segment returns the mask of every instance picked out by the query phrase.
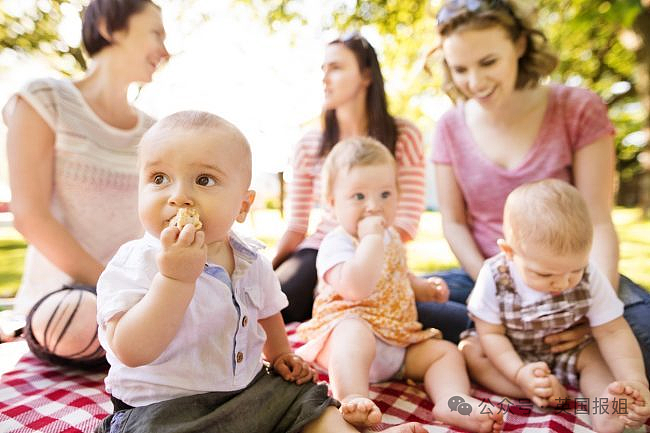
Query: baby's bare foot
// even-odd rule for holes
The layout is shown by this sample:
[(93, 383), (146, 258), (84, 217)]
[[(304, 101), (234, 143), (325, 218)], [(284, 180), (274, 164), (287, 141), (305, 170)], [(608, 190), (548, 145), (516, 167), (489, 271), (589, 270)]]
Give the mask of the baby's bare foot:
[(381, 420), (382, 415), (380, 410), (374, 402), (367, 397), (359, 395), (349, 395), (341, 400), (341, 405), (340, 410), (345, 420), (356, 427), (369, 427), (378, 424)]
[[(620, 410), (618, 412), (623, 414), (621, 418), (627, 428), (638, 428), (642, 426), (650, 416), (650, 401), (646, 401), (648, 392), (644, 385), (639, 383), (622, 381), (616, 382), (609, 385), (608, 389), (612, 392), (622, 391), (626, 401), (626, 411)], [(621, 409), (620, 401), (619, 403), (619, 409)], [(646, 396), (644, 399), (644, 393)]]
[(500, 413), (481, 413), (481, 409), (479, 406), (482, 402), (468, 395), (462, 394), (453, 397), (455, 398), (461, 397), (463, 401), (452, 411), (447, 405), (447, 400), (436, 401), (433, 411), (436, 420), (476, 433), (496, 433), (502, 431), (503, 427), (503, 415)]
[(382, 432), (391, 433), (427, 433), (427, 431), (420, 423), (413, 422), (404, 424), (388, 428), (389, 429), (382, 430)]
[(619, 433), (623, 431), (625, 427), (625, 422), (620, 414), (615, 412), (613, 409), (613, 405), (614, 401), (618, 401), (620, 406), (620, 401), (626, 399), (625, 391), (625, 387), (622, 383), (616, 382), (612, 382), (604, 391), (600, 398), (608, 403), (608, 410), (604, 411), (599, 411), (592, 416), (592, 428), (599, 433)]

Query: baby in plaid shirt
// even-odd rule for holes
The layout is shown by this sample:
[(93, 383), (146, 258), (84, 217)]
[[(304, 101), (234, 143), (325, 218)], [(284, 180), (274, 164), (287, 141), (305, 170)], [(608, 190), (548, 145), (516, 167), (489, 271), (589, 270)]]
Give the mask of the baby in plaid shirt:
[[(498, 240), (501, 253), (485, 261), (468, 302), (468, 309), (476, 325), (478, 340), (474, 337), (466, 338), (461, 344), (472, 378), (482, 385), (498, 393), (517, 398), (528, 398), (541, 407), (557, 405), (568, 400), (566, 385), (578, 388), (589, 400), (596, 398), (607, 402), (609, 410), (592, 414), (593, 429), (600, 432), (622, 432), (625, 427), (640, 427), (650, 415), (650, 395), (640, 348), (629, 326), (622, 316), (623, 306), (607, 279), (589, 260), (593, 231), (587, 207), (578, 190), (564, 181), (549, 179), (522, 185), (509, 194), (504, 210), (504, 240)], [(544, 340), (546, 336), (566, 330), (585, 321), (589, 323), (591, 334), (575, 347), (561, 352), (552, 352)], [(623, 400), (626, 404), (626, 412), (614, 406)]]

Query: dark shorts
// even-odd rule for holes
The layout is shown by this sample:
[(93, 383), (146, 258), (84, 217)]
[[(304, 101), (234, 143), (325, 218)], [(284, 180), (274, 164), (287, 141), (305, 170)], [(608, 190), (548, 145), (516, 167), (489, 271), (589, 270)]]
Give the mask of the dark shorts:
[(188, 433), (192, 432), (237, 433), (296, 433), (301, 431), (305, 425), (318, 418), (330, 406), (338, 406), (339, 402), (328, 396), (327, 385), (310, 383), (299, 385), (286, 381), (276, 374), (263, 369), (248, 387), (242, 390), (227, 392), (213, 392), (184, 397), (126, 410), (121, 410), (106, 418), (96, 430), (96, 433), (151, 433)]

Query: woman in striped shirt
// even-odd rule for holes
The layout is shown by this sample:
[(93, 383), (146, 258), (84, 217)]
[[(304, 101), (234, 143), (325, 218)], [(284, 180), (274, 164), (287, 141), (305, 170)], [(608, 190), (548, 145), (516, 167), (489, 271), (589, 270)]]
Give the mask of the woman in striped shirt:
[(400, 195), (395, 226), (403, 241), (408, 241), (415, 236), (424, 207), (425, 193), (425, 164), (421, 134), (415, 125), (405, 120), (393, 117), (388, 113), (383, 79), (375, 51), (365, 38), (355, 33), (335, 40), (327, 45), (322, 69), (325, 96), (322, 129), (308, 133), (298, 142), (292, 162), (293, 179), (289, 187), (289, 211), (288, 226), (278, 245), (278, 250), (273, 262), (283, 290), (289, 299), (289, 305), (283, 312), (284, 322), (303, 321), (311, 317), (314, 290), (317, 280), (315, 264), (317, 251), (323, 236), (336, 226), (336, 221), (330, 209), (323, 209), (321, 219), (314, 233), (307, 235), (309, 219), (313, 209), (320, 203), (321, 171), (323, 160), (336, 143), (345, 138), (356, 136), (371, 136), (385, 145), (395, 157), (398, 165), (398, 182)]

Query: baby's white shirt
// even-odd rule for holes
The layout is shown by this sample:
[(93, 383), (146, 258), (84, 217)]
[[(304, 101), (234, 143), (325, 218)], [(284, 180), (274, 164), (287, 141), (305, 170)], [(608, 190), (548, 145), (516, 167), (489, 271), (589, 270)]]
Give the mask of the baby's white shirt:
[[(344, 230), (342, 226), (337, 226), (324, 237), (319, 248), (316, 261), (316, 268), (319, 279), (322, 280), (325, 273), (337, 265), (353, 258), (358, 246), (358, 241), (351, 235)], [(388, 244), (391, 238), (388, 229), (384, 231), (384, 245)]]
[[(591, 327), (599, 326), (622, 316), (624, 305), (607, 279), (601, 271), (590, 262), (586, 271), (589, 277), (587, 285), (591, 295), (590, 306), (587, 316)], [(479, 273), (473, 290), (468, 300), (468, 311), (473, 315), (484, 321), (494, 324), (501, 324), (498, 299), (496, 293), (496, 284), (491, 269), (485, 262)], [(509, 259), (507, 262), (514, 286), (522, 301), (522, 305), (527, 305), (537, 302), (548, 295), (533, 289), (526, 285), (516, 265)]]
[(105, 326), (115, 315), (129, 310), (146, 294), (158, 270), (155, 259), (161, 247), (159, 239), (149, 234), (140, 239), (128, 242), (122, 246), (101, 275), (97, 287), (97, 299), (99, 331), (99, 341), (106, 350), (111, 367), (105, 382), (107, 391), (115, 397), (132, 406), (141, 406), (188, 395), (217, 391), (231, 391), (245, 388), (262, 368), (262, 352), (266, 334), (258, 321), (280, 312), (288, 303), (268, 260), (256, 251), (262, 246), (250, 240), (244, 241), (231, 231), (230, 242), (235, 256), (235, 269), (231, 279), (222, 267), (208, 264), (197, 280), (194, 294), (177, 335), (159, 357), (150, 364), (134, 368), (126, 366), (112, 352), (106, 341)]

